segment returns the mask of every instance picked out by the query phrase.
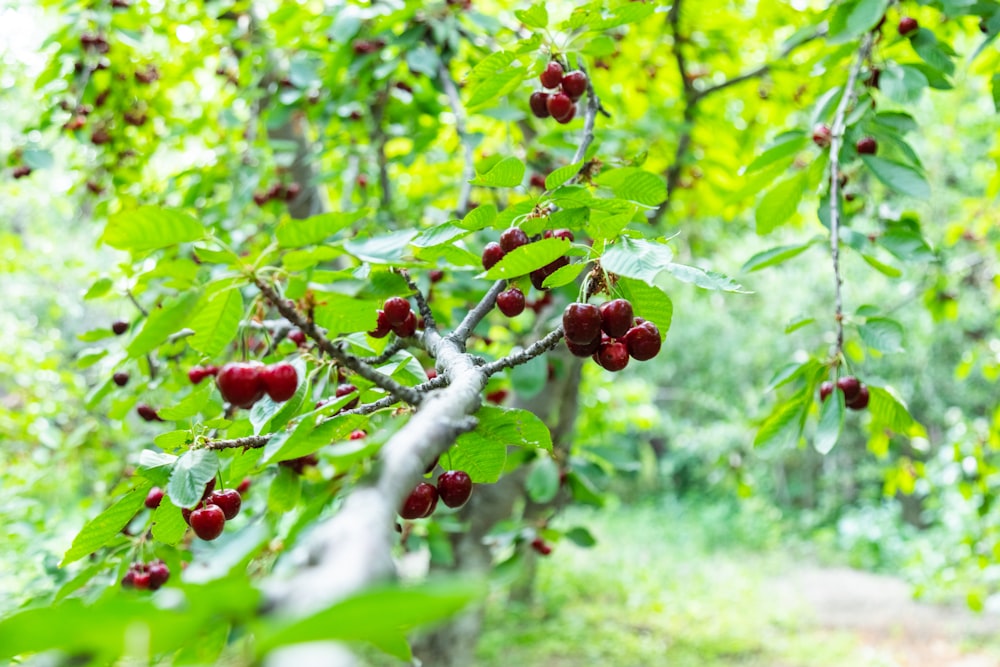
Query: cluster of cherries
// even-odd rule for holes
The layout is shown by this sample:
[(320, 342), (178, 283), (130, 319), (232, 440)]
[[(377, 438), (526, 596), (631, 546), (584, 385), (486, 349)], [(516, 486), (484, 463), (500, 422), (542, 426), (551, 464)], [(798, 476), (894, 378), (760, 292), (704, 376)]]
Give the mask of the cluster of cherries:
[(634, 317), (631, 303), (625, 299), (614, 299), (603, 304), (599, 307), (588, 303), (573, 303), (568, 305), (563, 313), (562, 322), (567, 346), (571, 353), (579, 357), (592, 356), (595, 362), (608, 371), (620, 371), (626, 367), (630, 357), (640, 361), (652, 359), (660, 352), (661, 338), (658, 328), (651, 322)]
[(255, 192), (253, 196), (254, 203), (258, 206), (263, 206), (273, 200), (291, 201), (297, 197), (301, 191), (300, 183), (293, 182), (288, 184), (280, 183), (275, 183), (268, 190), (261, 192)]
[(228, 363), (218, 369), (214, 367), (195, 367), (194, 377), (189, 370), (189, 379), (196, 383), (210, 375), (215, 375), (217, 385), (224, 399), (236, 407), (249, 409), (266, 394), (276, 402), (284, 402), (293, 396), (298, 386), (298, 376), (294, 367), (286, 362), (269, 365), (254, 361)]
[[(821, 148), (826, 148), (830, 146), (832, 139), (832, 130), (827, 124), (818, 124), (813, 128), (812, 139), (815, 144)], [(858, 154), (865, 155), (873, 155), (877, 152), (878, 146), (877, 140), (874, 137), (866, 136), (861, 138), (856, 142), (855, 147)]]
[(413, 336), (417, 329), (418, 324), (416, 316), (412, 310), (409, 301), (400, 297), (391, 297), (385, 301), (382, 309), (377, 310), (377, 321), (376, 328), (368, 333), (373, 338), (382, 338), (388, 335), (390, 331), (402, 338)]
[(563, 124), (568, 123), (574, 118), (576, 111), (576, 102), (586, 91), (588, 83), (587, 75), (582, 71), (576, 70), (564, 74), (562, 66), (557, 61), (550, 61), (539, 77), (543, 88), (557, 91), (552, 93), (541, 91), (536, 91), (529, 97), (529, 105), (534, 115), (539, 118), (553, 117), (556, 121)]
[(405, 500), (398, 514), (404, 519), (411, 520), (429, 517), (435, 511), (439, 499), (447, 506), (451, 508), (458, 508), (465, 504), (471, 496), (473, 488), (473, 484), (470, 477), (466, 472), (457, 470), (443, 472), (437, 479), (437, 486), (428, 482), (422, 482), (418, 484)]
[(168, 566), (161, 560), (156, 560), (149, 563), (132, 563), (121, 581), (122, 587), (143, 590), (157, 590), (169, 579), (170, 573)]
[[(523, 230), (517, 227), (510, 227), (502, 233), (498, 242), (491, 242), (486, 245), (482, 254), (482, 263), (485, 270), (489, 270), (509, 253), (517, 248), (533, 242)], [(535, 288), (541, 290), (545, 279), (560, 268), (569, 264), (568, 256), (562, 256), (543, 267), (531, 272), (530, 277), (532, 283)], [(545, 230), (542, 238), (558, 238), (572, 242), (576, 239), (569, 229)], [(513, 316), (523, 311), (523, 306), (512, 315), (506, 311), (501, 303), (517, 296), (500, 298), (512, 290), (507, 291), (498, 296), (497, 303), (503, 313), (509, 316)], [(507, 307), (511, 310), (515, 310), (516, 301), (510, 303)]]
[(859, 411), (867, 408), (870, 398), (870, 394), (866, 385), (853, 376), (845, 376), (838, 379), (836, 383), (825, 381), (820, 385), (820, 398), (822, 402), (826, 401), (828, 397), (832, 394), (835, 388), (839, 390), (844, 394), (846, 407), (850, 409)]

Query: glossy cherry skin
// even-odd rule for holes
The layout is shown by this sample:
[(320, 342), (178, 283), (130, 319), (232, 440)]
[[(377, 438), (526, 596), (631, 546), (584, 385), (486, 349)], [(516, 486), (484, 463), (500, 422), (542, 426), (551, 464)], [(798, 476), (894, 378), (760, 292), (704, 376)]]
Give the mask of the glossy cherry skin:
[(569, 259), (563, 256), (547, 265), (530, 273), (530, 279), (534, 287), (539, 290), (548, 289), (543, 286), (546, 279), (560, 268), (569, 264)]
[(128, 382), (130, 378), (129, 373), (123, 371), (114, 373), (112, 378), (114, 383), (118, 386), (121, 387), (125, 386)]
[(245, 477), (236, 488), (237, 492), (242, 496), (244, 494), (248, 491), (252, 484), (252, 479), (249, 477)]
[(568, 122), (575, 113), (575, 104), (569, 96), (563, 93), (557, 93), (549, 96), (547, 102), (547, 108), (551, 116), (555, 118), (558, 122)]
[(559, 87), (562, 82), (564, 71), (561, 65), (555, 61), (550, 61), (539, 77), (542, 85), (546, 88), (553, 89)]
[(812, 137), (813, 142), (818, 146), (822, 148), (826, 148), (830, 145), (832, 137), (832, 132), (829, 126), (825, 124), (818, 124), (813, 128)]
[(858, 154), (867, 155), (874, 155), (877, 151), (878, 145), (876, 140), (872, 137), (863, 137), (856, 142), (856, 150)]
[(407, 300), (400, 297), (391, 297), (384, 302), (383, 306), (383, 310), (388, 321), (391, 327), (397, 327), (402, 325), (411, 312), (411, 308), (410, 304)]
[(400, 516), (404, 519), (417, 519), (425, 517), (433, 508), (438, 496), (437, 489), (431, 484), (424, 482), (420, 482), (408, 496), (399, 512)]
[(438, 477), (437, 488), (441, 501), (450, 508), (458, 508), (465, 504), (471, 496), (473, 488), (473, 484), (470, 477), (466, 472), (458, 470), (451, 470), (443, 473)]
[(539, 91), (532, 94), (529, 99), (529, 105), (532, 112), (537, 118), (548, 118), (550, 115), (547, 108), (547, 102), (550, 94)]
[(578, 345), (566, 340), (567, 349), (575, 356), (583, 358), (592, 356), (599, 350), (601, 343), (601, 338), (596, 338), (592, 341), (584, 345)]
[(538, 537), (536, 537), (531, 543), (530, 547), (542, 556), (547, 556), (551, 554), (552, 550), (551, 546), (546, 543), (545, 541)]
[(260, 374), (261, 381), (269, 397), (276, 402), (284, 402), (291, 398), (296, 392), (298, 385), (298, 375), (293, 365), (289, 363), (280, 363), (266, 367)]
[(349, 436), (349, 440), (358, 440), (366, 438), (367, 434), (365, 430), (357, 429), (352, 431)]
[(858, 397), (861, 387), (861, 383), (855, 376), (845, 376), (838, 379), (836, 386), (844, 393), (845, 401), (849, 403)]
[(412, 336), (415, 334), (417, 327), (417, 320), (415, 314), (411, 311), (402, 324), (393, 328), (394, 333), (398, 336), (404, 338)]
[(148, 493), (145, 502), (145, 507), (152, 509), (156, 509), (160, 504), (164, 496), (164, 491), (159, 487), (153, 487)]
[(562, 320), (565, 336), (567, 341), (577, 345), (586, 345), (600, 338), (602, 321), (599, 308), (591, 304), (583, 303), (572, 303), (567, 306), (563, 313)]
[(137, 406), (136, 411), (141, 418), (146, 421), (163, 421), (158, 415), (155, 409), (146, 404), (141, 404)]
[(620, 342), (615, 341), (613, 342), (602, 342), (598, 351), (594, 356), (599, 365), (609, 371), (616, 372), (622, 370), (627, 366), (629, 359), (629, 354), (626, 345)]
[(499, 310), (508, 317), (514, 317), (521, 314), (524, 311), (526, 303), (524, 293), (519, 289), (514, 287), (500, 293), (497, 297), (496, 303)]
[(561, 85), (563, 92), (568, 95), (571, 99), (576, 100), (580, 98), (586, 90), (588, 81), (587, 76), (584, 72), (577, 70), (568, 73), (562, 77)]
[(602, 304), (599, 308), (602, 330), (613, 338), (618, 338), (624, 336), (629, 329), (632, 328), (633, 316), (633, 311), (631, 303), (624, 299), (615, 299)]
[(544, 238), (554, 238), (563, 239), (572, 242), (576, 239), (572, 231), (568, 229), (557, 229), (555, 230), (546, 230), (543, 235)]
[(149, 587), (152, 590), (156, 590), (166, 583), (170, 575), (169, 567), (161, 561), (154, 561), (148, 565)]
[(513, 227), (506, 230), (501, 234), (499, 242), (501, 247), (506, 254), (519, 247), (528, 244), (530, 240), (526, 233), (521, 228)]
[(867, 386), (863, 385), (859, 388), (857, 396), (852, 400), (846, 403), (846, 407), (847, 407), (853, 410), (862, 410), (868, 407), (870, 398), (870, 394)]
[(485, 270), (489, 270), (505, 256), (505, 252), (498, 242), (490, 242), (485, 246), (482, 257), (483, 266)]
[(823, 381), (820, 386), (819, 394), (821, 402), (825, 402), (833, 392), (835, 387), (834, 383), (829, 381)]
[(222, 510), (226, 520), (230, 520), (234, 518), (238, 515), (241, 508), (242, 500), (241, 496), (236, 489), (224, 489), (214, 491), (210, 494), (207, 500), (208, 504), (214, 504)]
[(201, 508), (193, 510), (190, 514), (190, 524), (196, 535), (201, 539), (208, 541), (214, 540), (222, 534), (225, 523), (225, 514), (221, 508), (213, 504), (209, 504)]
[(898, 24), (898, 33), (902, 36), (906, 36), (916, 32), (919, 28), (919, 24), (917, 20), (911, 17), (902, 17)]
[(658, 328), (651, 322), (647, 321), (630, 329), (623, 338), (625, 345), (630, 356), (638, 361), (644, 361), (654, 358), (660, 351), (662, 342)]
[(383, 338), (388, 335), (391, 330), (391, 326), (386, 315), (383, 310), (377, 310), (377, 323), (375, 329), (368, 332), (368, 335), (374, 338)]
[(129, 323), (125, 321), (117, 321), (112, 324), (111, 328), (113, 332), (117, 335), (121, 335), (128, 331), (129, 327)]
[(248, 408), (262, 398), (265, 392), (265, 388), (261, 379), (261, 372), (265, 366), (257, 362), (236, 362), (226, 364), (221, 368), (216, 378), (217, 385), (223, 398), (234, 406), (242, 408)]

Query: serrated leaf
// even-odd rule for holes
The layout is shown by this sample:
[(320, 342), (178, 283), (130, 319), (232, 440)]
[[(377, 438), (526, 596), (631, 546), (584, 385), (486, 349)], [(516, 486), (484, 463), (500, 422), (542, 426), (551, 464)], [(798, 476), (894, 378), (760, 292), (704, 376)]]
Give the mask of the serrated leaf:
[(554, 499), (560, 488), (560, 471), (554, 460), (548, 457), (541, 457), (534, 462), (524, 484), (529, 497), (535, 503), (547, 503)]
[(822, 403), (819, 422), (814, 440), (814, 447), (818, 453), (825, 455), (830, 452), (837, 442), (839, 438), (843, 423), (845, 411), (845, 405), (843, 392), (835, 391)]
[(269, 510), (279, 514), (291, 510), (298, 502), (301, 492), (300, 476), (291, 468), (287, 466), (279, 466), (277, 475), (271, 482), (267, 502)]
[(920, 98), (924, 90), (929, 84), (928, 77), (918, 69), (911, 66), (899, 66), (891, 64), (880, 74), (879, 85), (881, 91), (892, 100), (901, 104), (915, 104)]
[(214, 478), (218, 471), (219, 465), (218, 455), (215, 451), (204, 449), (194, 449), (184, 453), (176, 462), (165, 493), (173, 503), (179, 507), (190, 508), (196, 505), (202, 497), (207, 483)]
[(796, 154), (808, 146), (809, 139), (803, 131), (785, 133), (776, 138), (775, 143), (752, 161), (744, 170), (748, 174), (760, 170), (782, 160), (792, 160)]
[(358, 299), (345, 295), (333, 293), (316, 294), (319, 304), (314, 309), (314, 318), (316, 323), (330, 332), (332, 336), (337, 336), (350, 333), (369, 331), (375, 328), (377, 321), (377, 311), (381, 304), (377, 301)]
[(158, 410), (158, 415), (165, 420), (178, 420), (187, 419), (200, 413), (210, 400), (212, 395), (213, 385), (208, 382), (196, 388), (176, 405), (162, 408)]
[[(341, 440), (347, 439), (351, 432), (367, 423), (368, 418), (362, 415), (352, 414), (329, 417), (317, 426), (314, 417), (305, 416), (292, 433), (285, 432), (273, 437), (265, 447), (260, 465), (267, 465), (275, 462), (297, 458), (313, 453), (323, 446)], [(344, 396), (328, 403), (323, 407), (324, 411), (336, 411), (355, 398)]]
[(402, 262), (407, 255), (410, 243), (417, 234), (416, 230), (405, 229), (361, 240), (353, 240), (344, 242), (343, 247), (348, 253), (360, 260), (375, 264), (397, 264)]
[(116, 249), (134, 251), (146, 251), (162, 248), (180, 243), (200, 240), (204, 235), (204, 229), (200, 221), (184, 212), (151, 206), (145, 206), (133, 210), (116, 213), (109, 218), (102, 237), (103, 242)]
[(868, 408), (874, 422), (897, 433), (913, 436), (924, 435), (925, 431), (921, 425), (913, 419), (904, 403), (896, 397), (885, 388), (868, 385), (870, 399)]
[(113, 285), (113, 281), (109, 278), (104, 277), (99, 279), (92, 284), (83, 297), (84, 300), (89, 300), (101, 297), (109, 292)]
[(528, 10), (515, 10), (514, 14), (518, 20), (528, 28), (543, 29), (547, 27), (549, 19), (547, 11), (543, 3), (539, 3), (532, 5)]
[(920, 28), (915, 35), (910, 36), (910, 43), (919, 56), (930, 66), (947, 75), (954, 74), (955, 65), (948, 53), (939, 43), (933, 31), (926, 28)]
[(462, 228), (474, 231), (487, 228), (491, 226), (498, 215), (498, 211), (497, 207), (491, 204), (482, 204), (471, 210), (459, 224)]
[(634, 239), (623, 237), (606, 250), (601, 258), (601, 265), (605, 270), (620, 276), (638, 279), (650, 284), (654, 282), (657, 276), (666, 269), (672, 261), (673, 253), (669, 246), (664, 244), (641, 239)]
[(521, 84), (527, 72), (526, 67), (514, 66), (496, 74), (491, 78), (480, 81), (473, 85), (469, 86), (469, 97), (466, 104), (469, 111), (475, 111), (493, 100), (518, 88)]
[(526, 169), (525, 164), (518, 158), (511, 156), (501, 160), (484, 173), (478, 175), (471, 181), (472, 185), (495, 187), (515, 187), (523, 181)]
[(641, 281), (627, 278), (623, 278), (618, 281), (617, 287), (623, 297), (632, 303), (634, 315), (650, 321), (657, 326), (662, 338), (666, 336), (671, 326), (673, 307), (672, 301), (667, 294), (657, 287), (653, 287)]
[(465, 229), (457, 226), (452, 222), (443, 223), (422, 231), (411, 241), (411, 245), (421, 248), (425, 248), (448, 244), (452, 243), (456, 240), (464, 237), (471, 233), (471, 230)]
[(524, 275), (543, 267), (565, 255), (570, 250), (570, 243), (564, 239), (550, 238), (521, 246), (508, 253), (482, 277), (491, 280), (497, 280), (502, 278), (511, 279)]
[(584, 162), (577, 162), (556, 169), (547, 175), (545, 181), (545, 186), (546, 190), (553, 190), (564, 184), (578, 174)]
[(480, 433), (473, 431), (462, 434), (458, 437), (448, 453), (448, 460), (451, 468), (464, 470), (470, 477), (474, 483), (496, 483), (504, 469), (506, 461), (506, 445), (502, 442), (486, 437)]
[(762, 197), (755, 211), (756, 232), (760, 235), (766, 235), (787, 222), (796, 214), (807, 184), (805, 171), (774, 184)]
[(912, 167), (870, 155), (861, 155), (863, 162), (882, 183), (891, 189), (906, 195), (921, 199), (926, 199), (930, 197), (930, 187), (924, 176)]
[(802, 244), (780, 246), (769, 249), (756, 254), (749, 259), (741, 268), (741, 272), (747, 273), (756, 271), (764, 268), (778, 265), (803, 253), (818, 242), (819, 238), (814, 238)]
[(63, 557), (59, 567), (64, 567), (68, 564), (90, 554), (99, 549), (119, 535), (121, 531), (135, 515), (143, 505), (147, 494), (153, 485), (149, 480), (141, 479), (138, 484), (110, 507), (88, 522), (75, 537), (72, 544)]
[(320, 243), (355, 223), (367, 214), (367, 209), (353, 212), (335, 212), (325, 213), (303, 219), (288, 219), (278, 226), (275, 232), (280, 248), (296, 248)]
[(810, 401), (810, 396), (801, 393), (791, 399), (777, 405), (770, 415), (766, 418), (758, 430), (754, 440), (754, 447), (762, 447), (774, 443), (786, 441), (793, 433), (792, 426), (795, 426), (794, 432), (799, 432), (798, 423), (807, 409)]
[(654, 284), (661, 287), (668, 282), (664, 277), (668, 275), (683, 282), (691, 283), (703, 289), (748, 294), (752, 292), (724, 274), (695, 267), (673, 263), (672, 262)]
[(896, 227), (890, 229), (878, 237), (876, 242), (902, 261), (933, 261), (937, 256), (920, 233), (915, 230), (901, 227)]
[(597, 541), (588, 529), (582, 526), (577, 526), (565, 532), (564, 537), (580, 547), (585, 548), (589, 548), (596, 545)]
[(187, 339), (188, 344), (194, 349), (210, 357), (216, 356), (232, 342), (236, 337), (243, 314), (243, 298), (238, 288), (230, 287), (219, 291), (205, 293), (194, 310), (194, 314), (188, 322), (188, 327), (195, 331), (194, 335)]
[(188, 291), (151, 309), (148, 317), (144, 321), (142, 327), (127, 347), (126, 351), (130, 358), (135, 358), (143, 355), (151, 351), (164, 342), (171, 335), (184, 328), (199, 299), (199, 293), (195, 291)]
[(170, 545), (176, 545), (183, 539), (187, 526), (179, 507), (170, 502), (162, 502), (153, 513), (152, 533), (155, 540)]
[[(154, 444), (162, 449), (166, 452), (173, 452), (190, 445), (193, 440), (190, 430), (182, 429), (168, 432), (157, 435), (154, 439)], [(140, 466), (143, 462), (140, 458)], [(171, 461), (177, 458), (174, 456)]]
[(889, 318), (877, 317), (869, 317), (864, 323), (858, 327), (860, 336), (865, 345), (879, 352), (889, 354), (903, 351), (902, 344), (904, 332), (902, 325), (898, 322)]
[(656, 206), (666, 200), (667, 194), (666, 183), (662, 177), (636, 167), (624, 167), (603, 172), (596, 180), (599, 184), (611, 189), (618, 198), (638, 203), (645, 206)]
[(540, 418), (527, 410), (511, 409), (489, 406), (484, 406), (475, 414), (479, 422), (475, 431), (489, 436), (507, 445), (541, 449), (551, 452), (552, 447), (551, 435), (548, 428)]
[(573, 282), (586, 267), (588, 265), (583, 262), (574, 262), (566, 265), (558, 269), (544, 280), (543, 284), (543, 288), (548, 289), (556, 288)]

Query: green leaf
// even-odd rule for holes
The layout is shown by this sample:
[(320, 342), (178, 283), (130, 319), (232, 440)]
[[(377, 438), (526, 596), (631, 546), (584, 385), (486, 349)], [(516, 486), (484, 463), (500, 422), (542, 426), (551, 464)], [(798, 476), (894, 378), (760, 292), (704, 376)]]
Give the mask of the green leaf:
[(542, 392), (548, 381), (548, 361), (545, 355), (539, 355), (525, 363), (512, 367), (509, 372), (514, 390), (522, 399), (530, 399)]
[(491, 204), (481, 204), (468, 213), (464, 219), (459, 224), (462, 228), (474, 231), (491, 227), (498, 214), (498, 208)]
[(194, 507), (201, 499), (207, 483), (216, 476), (219, 466), (218, 454), (214, 451), (205, 449), (194, 449), (182, 454), (175, 464), (166, 492), (170, 500), (178, 507), (187, 508)]
[(587, 528), (582, 526), (577, 526), (564, 533), (564, 537), (580, 547), (585, 548), (589, 548), (596, 545), (597, 541)]
[(34, 170), (38, 170), (51, 168), (54, 164), (54, 157), (49, 150), (34, 148), (22, 150), (21, 157), (24, 164), (28, 166)]
[(272, 481), (270, 486), (267, 504), (269, 509), (276, 513), (283, 513), (294, 508), (298, 502), (301, 492), (301, 483), (299, 474), (287, 466), (279, 466), (277, 475)]
[(861, 256), (864, 261), (884, 275), (885, 275), (891, 278), (897, 278), (902, 276), (902, 271), (890, 265), (885, 263), (870, 255), (861, 252)]
[(300, 220), (292, 219), (285, 220), (274, 232), (281, 248), (296, 248), (320, 243), (356, 222), (368, 214), (367, 209), (348, 213), (340, 212), (325, 213)]
[(666, 183), (662, 177), (636, 167), (626, 167), (602, 172), (597, 179), (597, 183), (611, 189), (618, 198), (635, 202), (645, 206), (656, 206), (666, 200), (667, 194)]
[(754, 442), (754, 447), (762, 447), (773, 443), (784, 442), (794, 433), (800, 432), (798, 425), (809, 405), (811, 397), (803, 392), (789, 400), (778, 404), (769, 416), (764, 420), (755, 437)]
[(87, 300), (95, 299), (103, 296), (109, 292), (113, 285), (113, 281), (109, 278), (103, 277), (94, 282), (84, 295), (82, 299)]
[(484, 173), (478, 175), (470, 182), (474, 185), (494, 187), (514, 187), (522, 183), (526, 169), (525, 164), (519, 159), (515, 157), (508, 157), (499, 161)]
[(195, 308), (193, 316), (188, 323), (188, 327), (194, 330), (195, 334), (186, 340), (193, 349), (211, 357), (218, 356), (236, 337), (243, 314), (243, 298), (238, 288), (228, 287), (221, 290), (205, 292)]
[(904, 329), (900, 323), (892, 319), (880, 317), (869, 317), (866, 322), (858, 327), (860, 336), (865, 345), (870, 348), (882, 353), (895, 353), (903, 351), (902, 344)]
[(913, 419), (904, 403), (896, 397), (885, 388), (868, 385), (870, 398), (868, 408), (874, 422), (897, 433), (911, 436), (920, 436), (925, 435), (924, 428)]
[(478, 430), (461, 434), (448, 452), (449, 468), (465, 470), (474, 483), (495, 483), (499, 478), (505, 467), (507, 453), (505, 444), (480, 433)]
[(544, 29), (548, 26), (549, 18), (548, 13), (543, 3), (538, 3), (533, 5), (528, 10), (515, 10), (514, 14), (518, 20), (528, 28)]
[(910, 36), (911, 45), (920, 57), (930, 66), (947, 75), (954, 74), (955, 65), (947, 51), (939, 43), (933, 31), (926, 28), (920, 28), (915, 35)]
[(690, 283), (707, 290), (732, 292), (748, 294), (753, 292), (746, 289), (724, 274), (685, 265), (671, 263), (667, 268), (666, 272), (658, 278), (655, 284), (661, 287), (667, 282), (664, 278), (667, 274), (683, 282)]
[(558, 269), (547, 277), (543, 283), (543, 288), (550, 289), (563, 286), (574, 281), (587, 266), (586, 262), (575, 262), (566, 265)]
[(213, 392), (213, 383), (204, 383), (196, 388), (176, 405), (162, 408), (158, 411), (158, 415), (163, 419), (173, 421), (187, 419), (200, 413), (211, 400)]
[(626, 237), (621, 237), (618, 242), (608, 248), (601, 258), (601, 265), (605, 270), (618, 275), (643, 281), (650, 284), (654, 282), (657, 276), (669, 266), (673, 257), (673, 252), (667, 245), (642, 239), (633, 239)]
[(995, 110), (1000, 114), (1000, 73), (993, 75), (991, 79), (991, 91)]
[(545, 188), (550, 191), (561, 186), (578, 174), (584, 162), (577, 162), (556, 169), (549, 173), (545, 180)]
[(141, 479), (138, 484), (110, 507), (88, 522), (77, 535), (59, 565), (62, 567), (94, 552), (116, 538), (144, 504), (146, 496), (153, 485), (149, 480)]
[(484, 406), (475, 414), (479, 422), (475, 431), (508, 445), (541, 449), (551, 452), (552, 447), (551, 435), (548, 428), (540, 418), (527, 410), (502, 408), (491, 406)]
[(453, 243), (455, 241), (468, 235), (471, 231), (455, 225), (454, 223), (446, 222), (422, 231), (411, 241), (411, 245), (421, 248), (431, 247)]
[(407, 66), (411, 71), (421, 73), (432, 79), (438, 76), (441, 63), (440, 57), (436, 51), (428, 46), (421, 44), (407, 51), (406, 56)]
[(891, 189), (906, 195), (921, 199), (928, 199), (930, 195), (930, 187), (924, 176), (912, 167), (870, 155), (861, 155), (862, 159), (866, 165), (881, 182)]
[(135, 358), (143, 355), (151, 351), (164, 342), (170, 336), (183, 328), (199, 300), (199, 293), (195, 291), (189, 291), (154, 307), (133, 340), (129, 344), (126, 349), (130, 358)]
[(814, 447), (819, 453), (824, 455), (830, 452), (839, 439), (843, 423), (845, 411), (845, 404), (843, 392), (835, 391), (822, 404), (819, 422), (814, 440)]
[(254, 435), (271, 433), (281, 428), (295, 416), (305, 401), (306, 396), (311, 394), (311, 383), (305, 375), (305, 365), (301, 359), (295, 359), (292, 363), (296, 370), (298, 377), (297, 389), (291, 398), (283, 402), (276, 402), (266, 395), (254, 404), (250, 411), (249, 419), (254, 428)]
[(162, 502), (153, 513), (152, 535), (158, 541), (170, 545), (176, 545), (183, 539), (187, 526), (180, 508), (171, 502)]
[(924, 90), (929, 84), (927, 76), (918, 69), (912, 66), (889, 64), (881, 74), (879, 79), (880, 89), (890, 100), (902, 104), (915, 104), (920, 98)]
[(558, 466), (551, 457), (540, 457), (533, 464), (525, 482), (527, 492), (530, 499), (536, 503), (547, 503), (554, 499), (560, 488), (560, 472)]
[(344, 242), (343, 247), (350, 254), (360, 260), (376, 264), (393, 264), (400, 263), (407, 254), (410, 242), (417, 234), (416, 230), (405, 229), (361, 240), (353, 240)]
[(511, 279), (527, 274), (537, 269), (541, 268), (565, 255), (570, 249), (570, 243), (564, 239), (550, 238), (521, 246), (508, 253), (495, 265), (482, 276), (489, 280)]
[(349, 296), (335, 293), (317, 293), (317, 299), (320, 305), (316, 306), (314, 310), (314, 319), (318, 325), (325, 328), (330, 332), (332, 337), (350, 333), (369, 331), (375, 328), (377, 321), (377, 311), (380, 305), (379, 301), (357, 299)]
[(776, 138), (774, 144), (751, 162), (746, 168), (745, 172), (749, 174), (762, 169), (782, 160), (792, 159), (795, 155), (808, 146), (810, 140), (804, 132), (797, 131), (785, 133)]
[(496, 98), (515, 90), (521, 85), (527, 73), (526, 68), (521, 66), (513, 66), (497, 73), (491, 78), (485, 79), (468, 86), (469, 96), (466, 105), (469, 111), (475, 111), (491, 102)]
[(643, 318), (655, 324), (660, 333), (661, 337), (665, 337), (670, 328), (672, 321), (673, 304), (668, 295), (659, 288), (650, 286), (643, 281), (626, 278), (621, 278), (616, 285), (623, 298), (631, 302), (635, 316)]
[(145, 206), (137, 209), (116, 213), (110, 217), (101, 240), (115, 249), (134, 251), (146, 251), (162, 248), (180, 243), (197, 241), (204, 237), (204, 230), (200, 221), (184, 212), (151, 206)]
[[(362, 415), (353, 414), (328, 417), (316, 426), (316, 416), (305, 416), (294, 431), (282, 433), (272, 438), (265, 447), (260, 465), (267, 465), (274, 462), (298, 458), (314, 452), (323, 446), (347, 438), (352, 431), (364, 425), (368, 418)], [(323, 405), (322, 414), (335, 412), (357, 397), (355, 396), (344, 396)]]
[(878, 237), (877, 242), (900, 260), (922, 262), (933, 261), (937, 255), (918, 231), (904, 227), (893, 227)]
[(805, 171), (777, 183), (766, 192), (759, 202), (755, 212), (756, 230), (759, 235), (766, 235), (786, 223), (796, 214), (807, 184)]
[(829, 35), (828, 40), (831, 44), (839, 44), (853, 40), (873, 28), (884, 15), (889, 4), (889, 0), (848, 0), (839, 4), (836, 11), (830, 21)]
[(821, 240), (819, 237), (815, 237), (804, 243), (793, 245), (778, 246), (756, 254), (749, 259), (742, 267), (740, 271), (747, 273), (759, 270), (764, 268), (778, 265), (801, 254)]

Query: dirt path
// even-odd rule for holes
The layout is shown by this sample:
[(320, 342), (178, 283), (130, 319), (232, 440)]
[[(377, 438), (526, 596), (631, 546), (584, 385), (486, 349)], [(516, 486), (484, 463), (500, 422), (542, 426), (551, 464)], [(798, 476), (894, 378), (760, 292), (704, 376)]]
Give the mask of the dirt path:
[(1000, 653), (971, 648), (989, 639), (996, 641), (1000, 636), (1000, 611), (976, 614), (963, 607), (928, 604), (913, 600), (909, 586), (899, 579), (845, 568), (805, 568), (790, 573), (775, 583), (778, 594), (802, 605), (817, 626), (834, 631), (846, 631), (856, 635), (871, 657), (871, 664), (889, 667), (1000, 667)]

